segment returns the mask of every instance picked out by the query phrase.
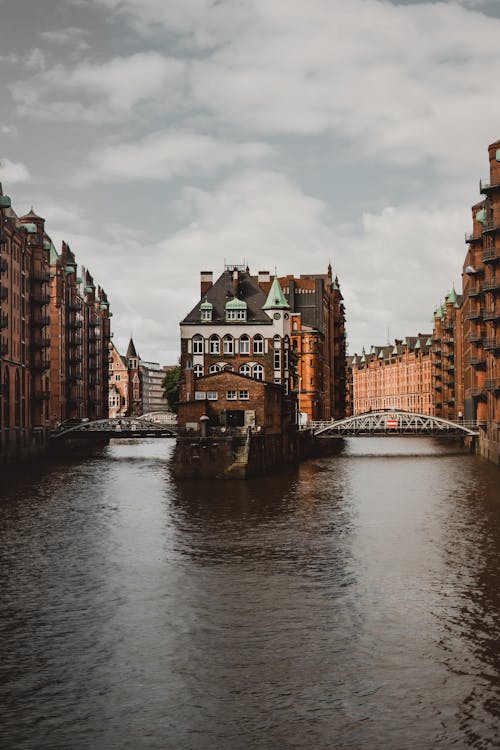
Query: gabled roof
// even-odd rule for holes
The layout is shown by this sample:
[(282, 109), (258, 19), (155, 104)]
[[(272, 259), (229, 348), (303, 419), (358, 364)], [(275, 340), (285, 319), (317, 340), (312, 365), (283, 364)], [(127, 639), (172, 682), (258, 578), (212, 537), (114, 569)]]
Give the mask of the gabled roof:
[(239, 271), (237, 289), (233, 280), (233, 273), (226, 269), (204, 295), (181, 322), (181, 324), (191, 323), (195, 324), (200, 322), (200, 306), (208, 302), (212, 304), (212, 324), (216, 323), (227, 325), (225, 310), (227, 302), (236, 298), (245, 302), (247, 307), (247, 323), (264, 323), (271, 324), (271, 319), (262, 309), (266, 301), (266, 295), (255, 279), (247, 271)]

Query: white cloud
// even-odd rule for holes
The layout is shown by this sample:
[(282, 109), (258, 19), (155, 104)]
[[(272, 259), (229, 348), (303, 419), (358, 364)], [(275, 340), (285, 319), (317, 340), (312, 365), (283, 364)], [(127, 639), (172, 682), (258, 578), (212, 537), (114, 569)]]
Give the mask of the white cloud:
[(25, 66), (29, 69), (38, 70), (43, 70), (46, 66), (46, 61), (44, 53), (38, 48), (33, 48), (25, 57), (23, 61)]
[(80, 40), (82, 36), (86, 36), (88, 34), (87, 30), (77, 27), (67, 27), (62, 29), (48, 30), (39, 32), (40, 37), (44, 40), (58, 44), (74, 43), (75, 41)]
[(18, 134), (18, 130), (16, 126), (12, 125), (11, 125), (4, 124), (0, 125), (0, 133), (3, 135), (11, 137), (16, 137)]
[(225, 166), (240, 162), (253, 162), (263, 158), (271, 153), (271, 148), (261, 143), (239, 143), (228, 141), (223, 141), (213, 137), (187, 132), (163, 131), (148, 136), (137, 142), (117, 144), (95, 151), (90, 158), (90, 166), (86, 168), (76, 177), (77, 181), (86, 183), (103, 180), (170, 179), (178, 175), (189, 173), (209, 174)]
[(182, 87), (183, 63), (153, 52), (144, 52), (125, 57), (117, 57), (100, 64), (84, 62), (71, 69), (58, 65), (42, 72), (31, 79), (14, 83), (9, 87), (21, 114), (29, 114), (36, 117), (51, 119), (80, 120), (94, 122), (104, 122), (122, 117), (141, 103), (167, 93), (169, 88)]
[(0, 158), (0, 181), (4, 181), (6, 185), (15, 183), (24, 182), (31, 180), (31, 176), (26, 166), (19, 162), (13, 162), (6, 158)]

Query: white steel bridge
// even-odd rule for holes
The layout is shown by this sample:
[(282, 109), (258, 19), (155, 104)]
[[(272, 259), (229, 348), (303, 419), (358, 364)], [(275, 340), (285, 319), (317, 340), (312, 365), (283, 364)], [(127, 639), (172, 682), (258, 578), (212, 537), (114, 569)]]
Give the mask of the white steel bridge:
[(388, 436), (404, 436), (419, 437), (438, 436), (445, 437), (460, 436), (478, 437), (479, 429), (476, 422), (451, 421), (434, 416), (398, 410), (382, 410), (361, 414), (335, 421), (323, 422), (312, 422), (308, 424), (306, 429), (310, 429), (316, 438), (339, 438), (351, 436), (361, 437)]

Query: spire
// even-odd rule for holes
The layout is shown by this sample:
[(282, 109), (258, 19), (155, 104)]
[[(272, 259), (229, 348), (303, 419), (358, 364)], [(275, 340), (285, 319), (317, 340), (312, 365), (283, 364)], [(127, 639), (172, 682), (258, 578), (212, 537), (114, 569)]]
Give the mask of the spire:
[(286, 299), (276, 275), (273, 281), (265, 303), (262, 308), (263, 310), (274, 309), (289, 309), (290, 307)]
[(138, 357), (132, 337), (131, 336), (129, 343), (126, 354), (126, 359), (133, 358), (138, 358)]
[(329, 262), (328, 267), (327, 274), (329, 279), (333, 278), (332, 277), (332, 267), (331, 262)]
[(453, 284), (453, 286), (452, 291), (449, 293), (446, 299), (446, 303), (456, 304), (457, 300), (457, 297), (455, 289)]

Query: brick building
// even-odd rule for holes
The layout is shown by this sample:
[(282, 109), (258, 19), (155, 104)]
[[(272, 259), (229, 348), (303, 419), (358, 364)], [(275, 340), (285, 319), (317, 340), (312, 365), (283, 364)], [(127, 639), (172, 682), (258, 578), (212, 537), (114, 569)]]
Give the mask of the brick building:
[[(107, 410), (107, 350), (109, 338), (109, 305), (105, 292), (95, 287), (88, 271), (82, 270), (83, 280), (78, 277), (74, 255), (64, 243), (59, 255), (45, 229), (45, 221), (32, 210), (19, 218), (12, 208), (10, 199), (0, 188), (0, 453), (17, 458), (43, 442), (48, 428), (66, 419), (102, 416)], [(79, 286), (82, 282), (88, 286), (82, 293)]]
[(464, 414), (466, 419), (478, 419), (482, 425), (480, 440), (480, 451), (495, 462), (500, 463), (500, 235), (500, 140), (488, 146), (489, 160), (489, 177), (480, 181), (480, 190), (485, 198), (472, 207), (472, 233), (465, 235), (468, 248), (463, 267), (463, 297), (464, 301), (463, 328), (464, 376)]
[(288, 303), (292, 317), (291, 343), (296, 363), (296, 371), (293, 384), (298, 396), (300, 412), (309, 420), (328, 420), (332, 418), (338, 419), (345, 415), (346, 373), (345, 314), (342, 295), (339, 287), (338, 278), (332, 279), (332, 268), (330, 264), (326, 274), (309, 274), (298, 277), (287, 275), (279, 279)]
[[(181, 323), (181, 369), (182, 375), (180, 391), (179, 425), (193, 424), (191, 417), (193, 410), (200, 409), (195, 403), (202, 396), (195, 396), (199, 391), (198, 382), (206, 383), (206, 376), (225, 373), (220, 382), (225, 383), (230, 372), (244, 377), (234, 377), (234, 386), (225, 389), (236, 394), (236, 398), (219, 396), (224, 388), (215, 388), (216, 378), (211, 378), (210, 383), (217, 394), (217, 406), (211, 405), (210, 414), (212, 421), (223, 426), (232, 420), (235, 425), (251, 424), (261, 416), (265, 418), (260, 401), (266, 401), (270, 384), (278, 386), (282, 389), (280, 430), (295, 418), (295, 404), (290, 391), (290, 306), (276, 277), (271, 281), (267, 272), (256, 277), (251, 275), (248, 268), (237, 266), (228, 266), (214, 284), (212, 272), (201, 272), (200, 300)], [(262, 429), (272, 429), (265, 422), (255, 424)], [(249, 391), (249, 399), (239, 397), (239, 392)], [(251, 381), (259, 381), (268, 385), (254, 386)], [(249, 383), (249, 389), (245, 388), (241, 383)], [(227, 403), (235, 408), (228, 410)]]
[(372, 346), (368, 355), (364, 350), (359, 357), (356, 353), (352, 359), (353, 415), (381, 409), (401, 409), (416, 413), (434, 415), (434, 397), (431, 360), (432, 340), (431, 334), (419, 334), (415, 337), (410, 337), (385, 346)]
[(463, 364), (462, 296), (455, 293), (454, 287), (446, 298), (445, 304), (439, 305), (434, 314), (434, 328), (432, 338), (432, 371), (434, 398), (434, 412), (436, 416), (452, 420), (463, 419), (464, 409)]
[(0, 185), (0, 448), (1, 452), (22, 451), (37, 437), (43, 440), (43, 433), (49, 425), (48, 401), (50, 360), (48, 354), (49, 324), (49, 253), (44, 243), (44, 220), (31, 212), (19, 218), (12, 208), (10, 197), (4, 195)]
[(114, 344), (110, 344), (109, 357), (109, 417), (136, 416), (152, 413), (169, 412), (169, 407), (164, 395), (163, 381), (168, 367), (162, 366), (154, 362), (146, 362), (141, 359), (131, 338), (125, 355), (120, 354)]

